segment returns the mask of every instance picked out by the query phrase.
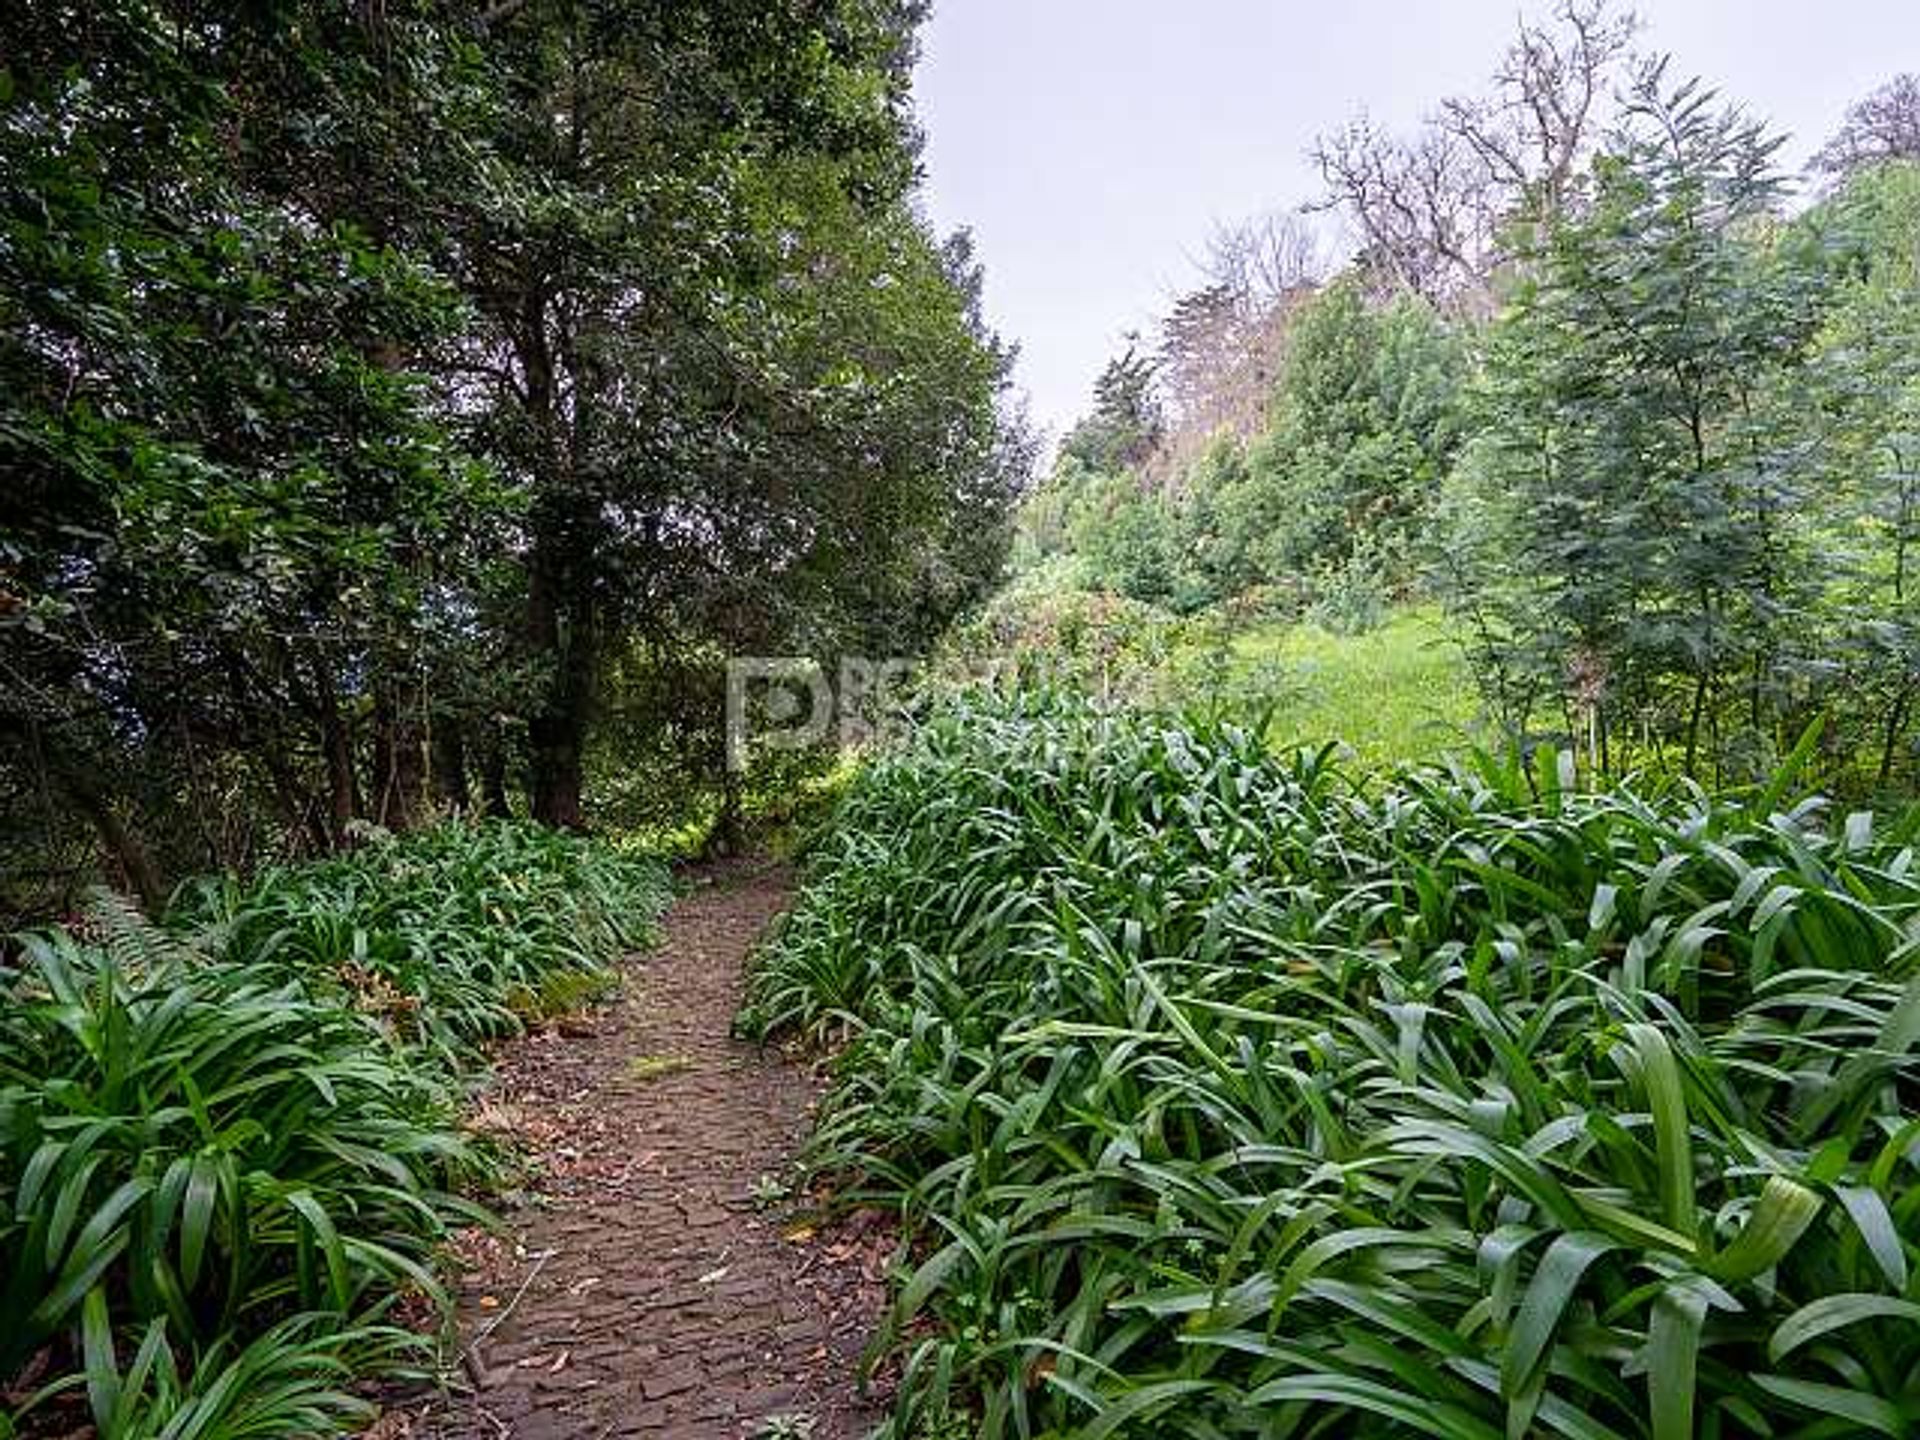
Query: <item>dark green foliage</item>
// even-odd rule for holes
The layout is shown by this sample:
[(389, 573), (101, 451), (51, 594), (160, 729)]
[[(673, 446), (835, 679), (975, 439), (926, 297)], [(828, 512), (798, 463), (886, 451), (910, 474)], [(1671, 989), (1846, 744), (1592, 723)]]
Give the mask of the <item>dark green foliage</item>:
[[(1592, 205), (1552, 233), (1490, 341), (1481, 403), (1487, 424), (1461, 474), (1462, 497), (1443, 554), (1497, 717), (1517, 734), (1533, 722), (1576, 735), (1589, 763), (1607, 769), (1665, 759), (1689, 773), (1748, 778), (1772, 764), (1825, 699), (1846, 644), (1822, 626), (1859, 535), (1848, 484), (1824, 485), (1840, 416), (1863, 418), (1864, 395), (1832, 392), (1827, 415), (1809, 405), (1826, 387), (1818, 347), (1837, 300), (1849, 242), (1834, 212), (1788, 227), (1774, 219), (1782, 191), (1765, 130), (1691, 84), (1670, 89), (1657, 68), (1640, 81), (1618, 146), (1595, 162)], [(1847, 364), (1864, 391), (1896, 394), (1906, 385), (1897, 366), (1861, 366), (1856, 355)], [(1894, 620), (1898, 606), (1878, 606), (1874, 621)]]
[(1490, 344), (1484, 408), (1489, 422), (1471, 472), (1511, 509), (1513, 529), (1496, 551), (1523, 649), (1570, 679), (1581, 709), (1659, 715), (1656, 724), (1682, 739), (1690, 769), (1733, 677), (1751, 669), (1760, 688), (1775, 684), (1781, 628), (1792, 615), (1803, 570), (1781, 517), (1798, 498), (1793, 438), (1769, 427), (1762, 396), (1769, 382), (1803, 355), (1815, 321), (1820, 269), (1760, 243), (1782, 186), (1767, 168), (1774, 141), (1691, 86), (1668, 95), (1657, 72), (1643, 81), (1631, 116), (1642, 128), (1597, 163), (1591, 209), (1554, 231)]
[(61, 932), (30, 938), (4, 997), (18, 1033), (0, 1067), (4, 1128), (7, 1302), (11, 1316), (0, 1371), (11, 1376), (42, 1343), (76, 1328), (89, 1293), (109, 1295), (119, 1320), (137, 1325), (163, 1318), (174, 1337), (216, 1336), (290, 1309), (353, 1313), (401, 1283), (431, 1286), (426, 1251), (450, 1222), (473, 1214), (446, 1194), (449, 1182), (474, 1166), (442, 1085), (384, 1049), (369, 1021), (271, 970), (171, 943), (138, 921), (116, 920), (108, 941), (88, 946)]
[(1817, 405), (1826, 422), (1816, 460), (1819, 502), (1812, 510), (1816, 546), (1825, 564), (1813, 620), (1818, 650), (1829, 667), (1817, 694), (1835, 720), (1838, 753), (1849, 761), (1860, 789), (1912, 787), (1914, 697), (1920, 693), (1920, 630), (1916, 630), (1913, 564), (1920, 508), (1920, 261), (1913, 238), (1920, 230), (1920, 162), (1864, 171), (1806, 221), (1830, 234), (1841, 253), (1832, 300), (1795, 402)]
[(1094, 410), (1069, 432), (1061, 444), (1061, 455), (1095, 472), (1115, 473), (1141, 464), (1151, 455), (1163, 435), (1164, 423), (1160, 401), (1155, 391), (1157, 365), (1152, 356), (1140, 354), (1138, 337), (1134, 337), (1125, 353), (1108, 363), (1094, 384)]
[[(1298, 304), (1291, 315), (1269, 425), (1249, 442), (1222, 433), (1184, 473), (1167, 478), (1154, 472), (1150, 444), (1129, 458), (1086, 437), (1116, 428), (1101, 409), (1068, 439), (1052, 478), (1025, 505), (1029, 561), (1063, 551), (1077, 561), (1077, 578), (1086, 585), (1189, 614), (1265, 585), (1290, 584), (1337, 599), (1357, 588), (1352, 568), (1363, 568), (1379, 597), (1405, 593), (1414, 577), (1409, 543), (1429, 512), (1464, 431), (1465, 413), (1459, 397), (1468, 365), (1462, 335), (1422, 301), (1407, 296), (1379, 305), (1350, 274)], [(1136, 365), (1128, 372), (1145, 385), (1151, 374)]]
[(922, 6), (909, 0), (687, 6), (658, 0), (548, 0), (483, 8), (416, 0), (351, 11), (310, 3), (224, 8), (118, 1), (9, 7), (0, 18), (0, 611), (0, 847), (10, 863), (0, 913), (53, 913), (103, 870), (154, 908), (180, 874), (343, 848), (358, 821), (402, 831), (446, 812), (532, 815), (578, 827), (588, 752), (616, 662), (639, 645), (697, 655), (864, 643), (916, 647), (995, 580), (1028, 442), (998, 404), (1011, 356), (984, 327), (969, 240), (931, 236), (911, 205), (917, 147), (904, 92)]
[[(380, 669), (418, 695), (430, 586), (450, 605), (468, 598), (455, 573), (498, 501), (472, 459), (454, 449), (425, 377), (400, 361), (444, 342), (463, 323), (460, 296), (425, 256), (395, 249), (370, 212), (295, 203), (262, 168), (283, 141), (280, 106), (306, 102), (309, 199), (325, 190), (346, 145), (381, 153), (407, 121), (377, 101), (379, 37), (349, 26), (320, 52), (260, 11), (234, 24), (172, 22), (153, 6), (48, 6), (10, 10), (0, 29), (7, 79), (0, 124), (0, 458), (10, 480), (0, 501), (0, 749), (10, 821), (31, 818), (40, 835), (29, 860), (55, 858), (70, 825), (90, 832), (130, 886), (155, 903), (173, 864), (249, 854), (279, 823), (292, 845), (337, 843), (340, 828), (298, 743), (309, 734), (318, 752), (349, 723), (337, 696), (350, 670)], [(461, 59), (406, 27), (403, 44), (423, 84), (459, 89)]]
[(451, 1050), (518, 1032), (525, 1020), (572, 1007), (606, 983), (610, 961), (652, 942), (656, 922), (671, 896), (668, 877), (656, 859), (621, 856), (605, 846), (524, 823), (496, 822), (470, 826), (450, 825), (404, 837), (380, 837), (348, 854), (302, 865), (268, 868), (245, 882), (226, 879), (194, 884), (168, 918), (178, 928), (217, 935), (225, 954), (242, 964), (284, 971), (309, 986), (380, 1015), (399, 1036)]
[(604, 990), (613, 958), (646, 940), (671, 891), (663, 867), (559, 834), (506, 825), (385, 839), (332, 862), (271, 872), (249, 886), (209, 885), (160, 928), (104, 901), (81, 937), (67, 930), (24, 935), (0, 971), (0, 1299), (11, 1319), (0, 1335), (0, 1392), (43, 1349), (75, 1378), (54, 1382), (41, 1407), (86, 1403), (107, 1436), (307, 1436), (339, 1428), (364, 1410), (345, 1390), (354, 1377), (429, 1363), (432, 1346), (388, 1319), (400, 1293), (443, 1304), (433, 1254), (450, 1229), (485, 1217), (455, 1191), (485, 1182), (494, 1164), (457, 1125), (461, 1074), (478, 1058), (472, 1042)]
[(743, 1021), (753, 1030), (849, 1036), (814, 1154), (849, 1202), (899, 1208), (913, 1238), (884, 1345), (906, 1355), (900, 1433), (956, 1404), (976, 1406), (977, 1434), (1683, 1437), (1701, 1433), (1904, 1434), (1920, 1419), (1920, 1309), (1912, 1289), (1920, 1232), (1913, 1081), (1920, 994), (1909, 936), (1920, 910), (1914, 824), (1787, 805), (1791, 774), (1746, 797), (1575, 790), (1549, 755), (1531, 774), (1486, 761), (1359, 784), (1319, 754), (1271, 754), (1251, 731), (1036, 702), (947, 712), (857, 782), (791, 916), (761, 963)]
[(1369, 304), (1356, 278), (1337, 280), (1301, 308), (1293, 324), (1278, 390), (1274, 427), (1250, 452), (1245, 489), (1218, 498), (1242, 526), (1257, 526), (1259, 535), (1249, 540), (1265, 580), (1303, 572), (1315, 564), (1340, 565), (1359, 547), (1400, 547), (1425, 515), (1459, 443), (1465, 421), (1457, 394), (1465, 377), (1465, 356), (1459, 335), (1424, 302), (1404, 296), (1383, 307)]

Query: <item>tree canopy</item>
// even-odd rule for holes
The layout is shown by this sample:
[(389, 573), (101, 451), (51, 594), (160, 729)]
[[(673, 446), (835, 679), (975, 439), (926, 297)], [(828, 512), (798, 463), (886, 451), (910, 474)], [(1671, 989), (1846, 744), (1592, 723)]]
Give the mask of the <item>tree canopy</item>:
[[(984, 329), (969, 242), (932, 236), (913, 208), (919, 148), (905, 93), (922, 5), (891, 0), (685, 6), (656, 0), (539, 0), (484, 6), (423, 0), (348, 10), (293, 2), (231, 11), (183, 3), (30, 6), (0, 23), (0, 502), (0, 822), (16, 840), (42, 836), (38, 879), (57, 891), (96, 843), (150, 896), (184, 869), (282, 847), (334, 847), (360, 822), (405, 827), (432, 804), (510, 809), (569, 826), (586, 818), (589, 742), (629, 643), (714, 658), (734, 647), (808, 650), (866, 635), (921, 640), (994, 578), (1028, 447), (1001, 401), (1011, 354)], [(686, 786), (714, 778), (690, 755)]]

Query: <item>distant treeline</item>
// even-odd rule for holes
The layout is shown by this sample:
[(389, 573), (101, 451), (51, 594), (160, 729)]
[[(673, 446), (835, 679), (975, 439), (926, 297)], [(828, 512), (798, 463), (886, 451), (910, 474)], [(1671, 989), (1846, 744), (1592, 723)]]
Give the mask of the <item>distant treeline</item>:
[(1903, 76), (1861, 102), (1812, 165), (1812, 194), (1796, 198), (1766, 125), (1634, 48), (1634, 22), (1598, 0), (1579, 0), (1519, 34), (1485, 96), (1445, 101), (1419, 136), (1399, 140), (1358, 122), (1317, 147), (1328, 195), (1361, 243), (1346, 263), (1329, 266), (1297, 217), (1222, 232), (1207, 285), (1178, 301), (1156, 341), (1138, 340), (1099, 377), (1093, 411), (1066, 436), (1053, 472), (1025, 507), (1017, 554), (1029, 583), (1110, 590), (1182, 613), (1224, 605), (1362, 628), (1408, 597), (1442, 598), (1477, 676), (1491, 734), (1523, 744), (1554, 736), (1604, 772), (1651, 766), (1729, 783), (1764, 773), (1823, 715), (1827, 781), (1850, 789), (1915, 788), (1920, 645), (1913, 572), (1920, 509), (1920, 81)]

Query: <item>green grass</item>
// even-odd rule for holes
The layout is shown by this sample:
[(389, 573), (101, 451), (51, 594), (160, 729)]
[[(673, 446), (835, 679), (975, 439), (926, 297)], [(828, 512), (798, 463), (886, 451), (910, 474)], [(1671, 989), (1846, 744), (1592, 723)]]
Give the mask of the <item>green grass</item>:
[(1447, 638), (1444, 616), (1435, 607), (1413, 607), (1392, 612), (1383, 626), (1355, 635), (1332, 633), (1310, 622), (1258, 624), (1229, 640), (1224, 668), (1211, 658), (1219, 647), (1190, 641), (1180, 647), (1173, 662), (1173, 673), (1223, 688), (1245, 715), (1271, 711), (1266, 733), (1279, 745), (1319, 744), (1336, 739), (1372, 768), (1430, 759), (1469, 747), (1478, 702), (1463, 658)]
[(1445, 1437), (1456, 1440), (1908, 1435), (1920, 1426), (1920, 911), (1919, 818), (1848, 817), (1785, 802), (1791, 776), (1754, 795), (1573, 790), (1555, 764), (1525, 775), (1484, 759), (1382, 776), (1274, 746), (1232, 722), (1092, 713), (1075, 701), (953, 706), (858, 781), (751, 987), (746, 1031), (846, 1038), (812, 1161), (847, 1203), (896, 1209), (910, 1237), (879, 1346), (904, 1367), (896, 1434), (969, 1410), (978, 1436)]
[(488, 1182), (495, 1160), (460, 1129), (457, 1109), (482, 1038), (514, 1031), (529, 1016), (603, 992), (621, 951), (646, 941), (671, 892), (664, 866), (529, 826), (481, 826), (382, 840), (343, 858), (196, 889), (160, 927), (104, 900), (82, 935), (63, 930), (15, 937), (0, 953), (0, 1315), (0, 1396), (29, 1367), (55, 1376), (9, 1414), (0, 1401), (0, 1434), (73, 1433), (88, 1422), (114, 1440), (313, 1436), (337, 1432), (369, 1417), (354, 1381), (432, 1363), (432, 1346), (391, 1319), (403, 1296), (444, 1307), (434, 1255), (452, 1228), (485, 1218), (462, 1194)]
[(1472, 677), (1437, 605), (1406, 606), (1388, 611), (1383, 624), (1361, 633), (1335, 633), (1310, 620), (1250, 619), (1220, 611), (1184, 618), (1115, 596), (1016, 585), (995, 598), (981, 618), (955, 630), (930, 669), (930, 688), (936, 695), (964, 691), (980, 678), (982, 662), (995, 663), (1015, 683), (1032, 685), (1037, 677), (1084, 693), (1149, 708), (1194, 706), (1250, 721), (1266, 716), (1267, 735), (1279, 746), (1340, 741), (1366, 767), (1384, 768), (1471, 748), (1479, 705)]

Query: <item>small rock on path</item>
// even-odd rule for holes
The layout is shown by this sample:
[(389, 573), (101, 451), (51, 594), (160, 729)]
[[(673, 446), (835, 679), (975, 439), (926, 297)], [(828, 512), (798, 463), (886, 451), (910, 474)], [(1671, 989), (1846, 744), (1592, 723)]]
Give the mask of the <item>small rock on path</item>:
[(472, 1350), (455, 1391), (416, 1410), (401, 1433), (430, 1439), (608, 1440), (612, 1437), (752, 1438), (779, 1416), (812, 1421), (812, 1440), (854, 1440), (879, 1422), (878, 1408), (858, 1395), (854, 1378), (860, 1350), (883, 1302), (884, 1236), (797, 1230), (781, 1204), (756, 1205), (755, 1188), (766, 1177), (782, 1178), (806, 1133), (819, 1084), (805, 1067), (730, 1037), (749, 949), (792, 896), (787, 872), (764, 862), (737, 862), (697, 872), (695, 889), (668, 912), (662, 945), (631, 960), (622, 995), (607, 1009), (509, 1046), (476, 1121), (511, 1138), (535, 1163), (528, 1203), (508, 1212), (509, 1236), (483, 1243), (461, 1287), (461, 1343)]

